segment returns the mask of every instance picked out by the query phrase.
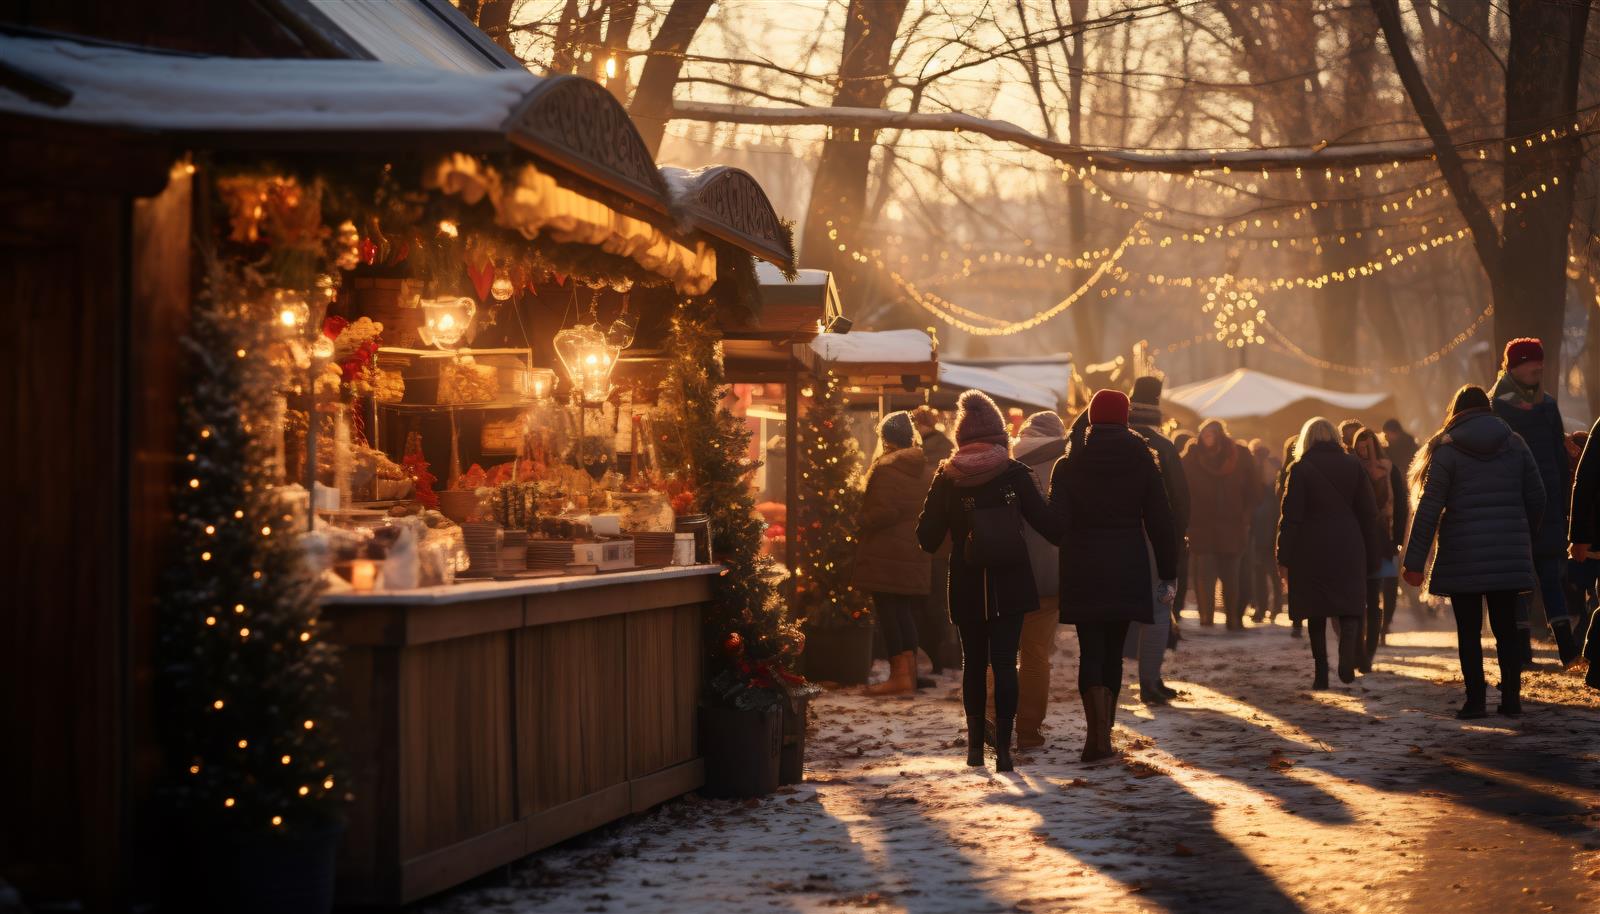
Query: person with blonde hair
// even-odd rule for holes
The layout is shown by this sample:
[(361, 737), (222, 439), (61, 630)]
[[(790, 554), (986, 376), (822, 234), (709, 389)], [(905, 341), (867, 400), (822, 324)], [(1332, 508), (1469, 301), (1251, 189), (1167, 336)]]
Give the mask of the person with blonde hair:
[(1327, 619), (1339, 620), (1339, 679), (1346, 684), (1353, 682), (1363, 653), (1360, 635), (1366, 604), (1366, 579), (1379, 568), (1381, 539), (1377, 530), (1377, 511), (1372, 487), (1360, 462), (1344, 450), (1338, 429), (1325, 417), (1315, 417), (1303, 424), (1285, 486), (1277, 537), (1277, 562), (1295, 612), (1307, 620), (1315, 668), (1313, 689), (1328, 688)]

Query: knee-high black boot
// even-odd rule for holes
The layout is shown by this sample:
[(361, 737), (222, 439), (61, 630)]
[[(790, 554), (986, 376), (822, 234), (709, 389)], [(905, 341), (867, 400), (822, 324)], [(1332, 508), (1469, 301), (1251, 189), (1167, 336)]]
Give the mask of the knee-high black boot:
[(1354, 681), (1364, 647), (1361, 641), (1360, 619), (1352, 617), (1340, 617), (1339, 660), (1338, 674), (1341, 682), (1348, 684)]

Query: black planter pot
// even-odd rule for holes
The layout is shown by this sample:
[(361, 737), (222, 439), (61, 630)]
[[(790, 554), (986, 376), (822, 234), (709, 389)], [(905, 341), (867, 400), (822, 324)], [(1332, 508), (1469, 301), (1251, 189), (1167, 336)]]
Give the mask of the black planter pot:
[(783, 715), (778, 707), (761, 712), (702, 706), (700, 710), (700, 745), (706, 768), (706, 782), (701, 792), (707, 796), (722, 798), (746, 798), (763, 796), (774, 792), (779, 785), (780, 752), (783, 740)]
[(803, 766), (805, 751), (809, 698), (800, 698), (790, 706), (786, 705), (783, 709), (782, 743), (779, 768), (779, 782), (781, 786), (803, 782)]
[(193, 827), (180, 843), (189, 849), (185, 860), (175, 862), (167, 876), (165, 910), (213, 914), (326, 914), (333, 909), (337, 850), (344, 830), (342, 825), (328, 825), (320, 828), (285, 834), (252, 833), (248, 834), (210, 833)]
[(867, 682), (873, 659), (873, 626), (818, 626), (807, 628), (805, 648), (802, 657), (805, 675), (814, 682), (831, 682), (843, 685), (859, 685)]

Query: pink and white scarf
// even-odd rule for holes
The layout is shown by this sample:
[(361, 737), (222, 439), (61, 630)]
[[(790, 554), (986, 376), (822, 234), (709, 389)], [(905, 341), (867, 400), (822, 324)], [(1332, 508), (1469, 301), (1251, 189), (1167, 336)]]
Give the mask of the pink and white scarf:
[(986, 442), (973, 442), (961, 446), (944, 464), (945, 472), (957, 480), (991, 474), (1003, 468), (1010, 459), (1009, 450), (1005, 445)]

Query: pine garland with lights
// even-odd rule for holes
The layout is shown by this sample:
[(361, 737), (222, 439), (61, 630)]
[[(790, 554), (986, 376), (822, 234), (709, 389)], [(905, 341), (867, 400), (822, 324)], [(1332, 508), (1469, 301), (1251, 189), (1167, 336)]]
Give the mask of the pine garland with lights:
[(269, 354), (274, 320), (251, 305), (232, 303), (249, 298), (225, 279), (213, 278), (210, 300), (197, 301), (184, 345), (189, 383), (180, 404), (178, 473), (172, 504), (175, 528), (173, 555), (165, 573), (158, 609), (158, 650), (166, 772), (165, 791), (177, 813), (210, 835), (219, 831), (299, 834), (338, 821), (345, 800), (343, 774), (329, 722), (337, 653), (318, 633), (318, 578), (304, 570), (295, 532), (271, 480), (272, 450), (262, 433), (270, 424), (274, 397), (282, 379)]
[(755, 509), (756, 499), (748, 477), (759, 465), (748, 458), (752, 431), (721, 404), (727, 388), (713, 302), (708, 297), (682, 301), (674, 316), (666, 349), (673, 357), (661, 390), (663, 403), (675, 420), (657, 440), (662, 465), (677, 472), (692, 492), (693, 511), (709, 516), (713, 551), (724, 572), (714, 580), (712, 597), (703, 621), (708, 677), (715, 695), (724, 698), (744, 687), (784, 691), (801, 680), (788, 672), (803, 645), (797, 627), (791, 623), (773, 580), (773, 559), (760, 553), (764, 522)]
[(871, 623), (867, 596), (850, 585), (857, 524), (863, 496), (862, 457), (858, 443), (850, 431), (846, 411), (847, 402), (832, 370), (816, 382), (811, 407), (798, 427), (801, 451), (801, 479), (797, 490), (798, 506), (797, 522), (790, 528), (797, 537), (796, 612), (811, 626), (867, 625)]

